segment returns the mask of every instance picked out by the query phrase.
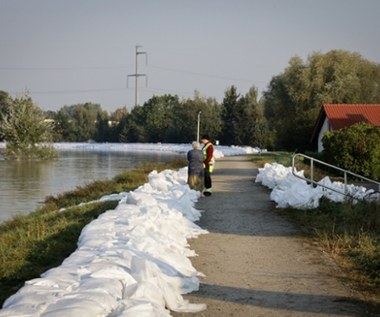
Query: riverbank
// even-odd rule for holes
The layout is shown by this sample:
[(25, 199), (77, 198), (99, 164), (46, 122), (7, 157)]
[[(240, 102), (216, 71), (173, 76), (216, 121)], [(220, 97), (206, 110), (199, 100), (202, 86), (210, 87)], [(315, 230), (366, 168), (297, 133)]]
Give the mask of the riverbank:
[(145, 164), (136, 169), (119, 174), (111, 180), (98, 181), (55, 196), (46, 197), (44, 204), (34, 212), (24, 216), (20, 216), (0, 224), (0, 306), (11, 295), (24, 285), (25, 281), (36, 278), (49, 269), (58, 265), (77, 248), (78, 239), (84, 226), (95, 219), (106, 210), (113, 209), (117, 206), (119, 200), (96, 201), (106, 195), (117, 194), (132, 190), (148, 181), (148, 175), (152, 170), (175, 169), (182, 167), (187, 163), (183, 160), (177, 160), (170, 163), (160, 164)]

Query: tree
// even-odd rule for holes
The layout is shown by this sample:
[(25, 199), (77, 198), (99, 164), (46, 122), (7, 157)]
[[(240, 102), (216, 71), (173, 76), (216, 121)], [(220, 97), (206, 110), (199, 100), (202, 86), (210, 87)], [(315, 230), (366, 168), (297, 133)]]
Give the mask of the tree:
[(96, 135), (96, 127), (98, 116), (99, 115), (101, 119), (104, 115), (102, 108), (99, 104), (87, 103), (82, 104), (78, 104), (70, 106), (65, 106), (59, 110), (55, 117), (57, 138), (63, 141), (76, 142), (83, 142), (95, 139)]
[(151, 142), (169, 142), (167, 134), (169, 128), (173, 126), (176, 123), (173, 119), (173, 112), (174, 108), (179, 106), (179, 99), (177, 95), (174, 96), (170, 95), (166, 95), (162, 96), (154, 96), (145, 103), (143, 107), (146, 116), (145, 127), (147, 132), (148, 138)]
[(3, 91), (0, 90), (0, 115), (6, 114), (11, 105), (12, 101), (12, 99), (7, 92)]
[(308, 69), (299, 57), (294, 57), (289, 61), (290, 66), (286, 69), (284, 73), (273, 78), (270, 84), (269, 89), (264, 95), (265, 113), (269, 126), (274, 132), (276, 136), (276, 144), (277, 148), (291, 150), (299, 149), (300, 150), (310, 149), (311, 145), (309, 141), (318, 112), (321, 105), (315, 106), (309, 102), (310, 98), (309, 79)]
[[(6, 115), (7, 115), (11, 106), (12, 100), (12, 99), (7, 92), (3, 91), (0, 91), (0, 123), (1, 125), (2, 117)], [(2, 141), (3, 140), (0, 133), (0, 141)]]
[(226, 90), (222, 105), (222, 116), (223, 127), (221, 135), (221, 140), (224, 144), (235, 145), (265, 146), (268, 140), (268, 135), (266, 123), (263, 113), (263, 110), (258, 100), (258, 93), (257, 88), (251, 87), (248, 93), (244, 96), (238, 95), (234, 86), (233, 86)]
[(301, 58), (297, 57), (291, 58), (288, 66), (282, 74), (273, 77), (267, 90), (264, 94), (264, 113), (270, 128), (276, 136), (276, 147), (280, 149), (293, 150), (303, 150), (312, 149), (312, 145), (309, 141), (321, 106), (325, 103), (380, 103), (380, 65), (370, 62), (357, 54), (339, 50), (334, 50), (325, 54), (315, 53), (309, 56), (307, 61), (303, 62)]
[(259, 146), (262, 147), (266, 146), (268, 140), (266, 123), (265, 119), (263, 115), (263, 110), (259, 103), (258, 98), (258, 92), (256, 87), (252, 87), (249, 91), (245, 96), (240, 98), (237, 105), (238, 111), (239, 116), (237, 120), (235, 130), (235, 134), (236, 144), (241, 145)]
[[(213, 139), (219, 139), (222, 131), (222, 120), (221, 116), (222, 110), (221, 104), (217, 102), (215, 98), (203, 98), (198, 95), (195, 95), (194, 102), (197, 108), (201, 109), (200, 122), (200, 134), (207, 134)], [(193, 120), (196, 122), (198, 113), (198, 110)], [(196, 131), (194, 125), (193, 131)]]
[(44, 112), (33, 103), (31, 99), (26, 92), (23, 96), (12, 101), (6, 113), (2, 115), (2, 119), (0, 122), (0, 133), (6, 142), (6, 146), (5, 157), (13, 159), (47, 159), (57, 156), (51, 144), (52, 138), (52, 125), (45, 118)]
[(359, 123), (335, 132), (327, 132), (324, 136), (322, 140), (324, 146), (323, 157), (329, 162), (340, 167), (361, 175), (378, 179), (380, 178), (380, 172), (379, 168), (380, 164), (380, 127), (376, 127), (368, 123)]
[(227, 145), (231, 145), (236, 144), (236, 130), (239, 119), (239, 114), (237, 110), (237, 107), (239, 95), (237, 94), (236, 87), (232, 86), (225, 91), (225, 95), (222, 104), (222, 109), (221, 116), (223, 124), (222, 131), (220, 137), (222, 143)]
[(108, 142), (110, 139), (110, 131), (111, 133), (110, 120), (108, 114), (106, 111), (99, 111), (97, 114), (95, 134), (94, 135), (94, 140), (97, 142)]
[(172, 143), (187, 143), (192, 140), (196, 140), (197, 126), (197, 115), (200, 110), (199, 109), (198, 105), (191, 100), (186, 100), (179, 103), (173, 106), (172, 112), (172, 116), (175, 123), (169, 127), (166, 133), (167, 140)]
[(167, 95), (161, 96), (154, 96), (141, 106), (135, 106), (127, 117), (120, 124), (120, 142), (156, 142), (179, 143), (188, 143), (196, 139), (197, 129), (197, 118), (199, 111), (202, 111), (200, 131), (212, 135), (214, 139), (220, 134), (221, 128), (220, 106), (215, 99), (211, 98), (205, 99), (196, 94), (194, 99), (179, 100), (178, 96)]
[(125, 107), (124, 107), (116, 109), (109, 117), (107, 139), (104, 141), (111, 142), (121, 142), (120, 137), (123, 130), (127, 122), (129, 115), (128, 109)]
[(174, 109), (173, 117), (176, 124), (170, 130), (170, 138), (171, 142), (188, 143), (197, 139), (197, 133), (198, 113), (201, 112), (200, 117), (200, 134), (209, 134), (214, 140), (221, 133), (221, 120), (220, 113), (221, 109), (220, 106), (216, 100), (212, 98), (206, 98), (202, 97), (196, 92), (193, 99), (187, 99), (182, 101), (179, 106)]
[(146, 130), (144, 124), (145, 126), (146, 115), (142, 106), (138, 105), (132, 109), (130, 114), (125, 119), (120, 122), (119, 127), (120, 131), (119, 140), (121, 142), (148, 142)]
[(60, 142), (62, 141), (69, 142), (73, 142), (77, 141), (77, 137), (76, 132), (75, 123), (71, 116), (70, 116), (69, 112), (65, 111), (65, 107), (58, 111), (55, 116), (54, 118), (55, 122), (54, 131), (54, 141)]

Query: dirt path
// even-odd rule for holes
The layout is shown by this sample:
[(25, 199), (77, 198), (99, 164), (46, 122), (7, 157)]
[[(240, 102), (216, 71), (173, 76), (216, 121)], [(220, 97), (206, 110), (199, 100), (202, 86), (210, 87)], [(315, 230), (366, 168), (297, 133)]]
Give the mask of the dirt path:
[(206, 275), (201, 280), (200, 291), (184, 296), (192, 302), (206, 303), (208, 308), (204, 311), (196, 314), (172, 313), (175, 317), (187, 316), (221, 317), (225, 316), (264, 317), (278, 316), (285, 317), (338, 316), (373, 316), (363, 310), (362, 304), (350, 290), (349, 286), (345, 285), (336, 277), (342, 274), (328, 256), (302, 238), (294, 227), (276, 213), (274, 204), (269, 199), (270, 191), (254, 181), (257, 170), (247, 156), (229, 157), (218, 160), (213, 179), (213, 196), (200, 199), (196, 207), (204, 211), (199, 225), (211, 232), (189, 242), (199, 256), (192, 259), (194, 266)]

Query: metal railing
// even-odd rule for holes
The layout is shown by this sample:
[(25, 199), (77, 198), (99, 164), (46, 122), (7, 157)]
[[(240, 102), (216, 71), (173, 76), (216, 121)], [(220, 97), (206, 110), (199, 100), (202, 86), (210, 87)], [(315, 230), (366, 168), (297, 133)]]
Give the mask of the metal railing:
[[(348, 192), (347, 187), (347, 176), (349, 175), (367, 182), (377, 185), (377, 192), (380, 192), (380, 182), (376, 181), (349, 171), (327, 163), (306, 155), (299, 153), (292, 155), (292, 174), (297, 177), (311, 183), (312, 186), (316, 185), (338, 193), (343, 195), (347, 197), (356, 198)], [(336, 188), (322, 184), (314, 180), (314, 162), (328, 167), (338, 171), (342, 172), (344, 176), (344, 192)], [(305, 158), (310, 160), (310, 178), (302, 176), (296, 174), (295, 169), (295, 163), (297, 157)]]

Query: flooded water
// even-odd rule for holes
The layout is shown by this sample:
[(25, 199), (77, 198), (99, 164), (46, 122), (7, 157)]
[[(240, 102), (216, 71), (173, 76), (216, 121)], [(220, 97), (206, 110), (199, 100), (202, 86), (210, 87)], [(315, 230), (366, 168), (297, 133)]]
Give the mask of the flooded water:
[(125, 170), (134, 168), (143, 162), (167, 162), (179, 156), (178, 155), (161, 153), (121, 153), (87, 152), (74, 151), (70, 152), (60, 152), (59, 160), (46, 162), (29, 162), (9, 161), (3, 160), (0, 155), (0, 222), (8, 220), (17, 215), (26, 214), (35, 210), (42, 201), (49, 195), (56, 195), (65, 191), (74, 189), (78, 186), (87, 184), (95, 180), (101, 180), (108, 179)]

